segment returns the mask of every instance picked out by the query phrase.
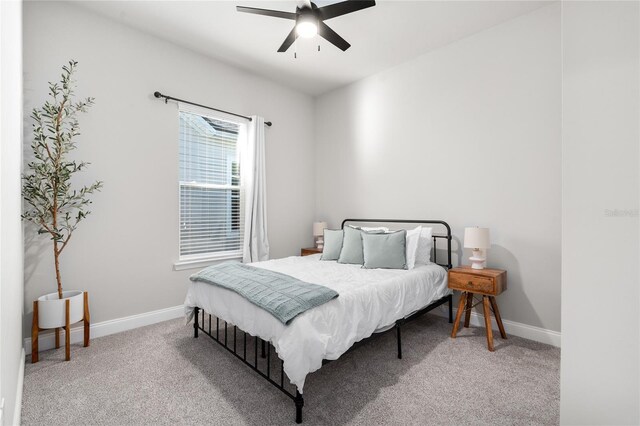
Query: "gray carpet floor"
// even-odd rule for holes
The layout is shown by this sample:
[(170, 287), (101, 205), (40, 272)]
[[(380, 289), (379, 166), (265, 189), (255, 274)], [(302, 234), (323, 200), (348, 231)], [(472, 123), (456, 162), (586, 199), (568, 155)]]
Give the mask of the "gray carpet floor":
[[(305, 388), (304, 424), (311, 425), (398, 425), (559, 424), (559, 379), (560, 349), (511, 336), (507, 340), (495, 339), (495, 353), (487, 352), (484, 330), (480, 328), (463, 329), (455, 340), (448, 337), (452, 326), (439, 316), (426, 315), (403, 328), (403, 360), (396, 359), (395, 333), (391, 331), (375, 337), (309, 376)], [(90, 348), (72, 345), (72, 361), (64, 362), (64, 349), (41, 352), (40, 363), (31, 364), (28, 357), (25, 371), (22, 416), (23, 425), (188, 425), (294, 424), (294, 403), (206, 336), (194, 340), (191, 328), (180, 319), (92, 340)]]

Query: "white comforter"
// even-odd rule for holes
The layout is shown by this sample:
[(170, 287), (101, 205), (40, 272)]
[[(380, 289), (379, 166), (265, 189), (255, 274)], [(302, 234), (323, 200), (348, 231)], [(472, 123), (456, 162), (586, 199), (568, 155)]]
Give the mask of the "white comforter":
[(359, 265), (338, 264), (334, 261), (320, 261), (320, 254), (302, 257), (292, 257), (255, 263), (250, 265), (287, 274), (304, 281), (329, 287), (339, 293), (339, 297), (318, 307), (309, 310), (295, 318), (287, 327), (266, 311), (254, 305), (235, 292), (202, 282), (191, 282), (185, 301), (185, 314), (190, 318), (196, 306), (232, 324), (249, 333), (272, 343), (283, 362), (285, 372), (293, 384), (302, 392), (306, 375), (320, 368), (323, 359), (336, 360), (356, 342), (372, 335), (375, 331), (393, 325), (395, 321), (408, 315), (449, 294), (446, 269), (434, 264), (419, 266), (411, 270), (364, 269)]

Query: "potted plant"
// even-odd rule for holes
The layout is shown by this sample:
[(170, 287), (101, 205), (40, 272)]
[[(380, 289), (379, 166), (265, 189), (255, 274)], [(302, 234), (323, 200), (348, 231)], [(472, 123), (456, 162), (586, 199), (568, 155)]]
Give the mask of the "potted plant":
[(33, 109), (31, 116), (34, 122), (31, 148), (33, 159), (27, 165), (28, 170), (23, 176), (22, 194), (25, 204), (23, 219), (36, 225), (38, 234), (45, 234), (51, 237), (57, 292), (43, 295), (34, 302), (34, 314), (32, 336), (32, 362), (38, 362), (37, 345), (39, 329), (56, 329), (56, 347), (59, 347), (59, 328), (66, 327), (66, 358), (69, 359), (70, 324), (84, 320), (85, 326), (85, 346), (88, 346), (89, 334), (88, 298), (84, 291), (64, 291), (60, 269), (60, 256), (68, 244), (79, 223), (91, 213), (86, 209), (91, 202), (89, 196), (102, 188), (102, 182), (98, 181), (90, 185), (77, 188), (72, 187), (72, 179), (75, 174), (84, 170), (89, 163), (72, 160), (67, 157), (75, 148), (74, 138), (80, 134), (77, 114), (86, 111), (94, 102), (93, 97), (76, 101), (74, 94), (75, 83), (73, 76), (77, 66), (75, 60), (62, 67), (61, 82), (49, 83), (49, 99), (41, 107)]

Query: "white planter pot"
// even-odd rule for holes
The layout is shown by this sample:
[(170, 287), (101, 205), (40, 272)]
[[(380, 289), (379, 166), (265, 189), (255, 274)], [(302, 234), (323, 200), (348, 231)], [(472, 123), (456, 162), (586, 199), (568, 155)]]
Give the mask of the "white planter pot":
[(44, 295), (38, 298), (38, 327), (41, 329), (51, 329), (65, 326), (65, 301), (70, 300), (70, 324), (76, 323), (84, 318), (84, 292), (80, 291), (63, 291), (63, 298), (59, 299), (57, 292)]

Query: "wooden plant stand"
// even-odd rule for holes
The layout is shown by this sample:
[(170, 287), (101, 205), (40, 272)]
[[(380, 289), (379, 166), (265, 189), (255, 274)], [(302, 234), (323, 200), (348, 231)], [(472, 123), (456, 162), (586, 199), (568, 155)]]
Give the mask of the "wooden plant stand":
[[(36, 299), (33, 303), (32, 337), (31, 335), (32, 350), (31, 354), (32, 358), (32, 363), (38, 362), (38, 346), (39, 332), (47, 329), (40, 329), (38, 325), (38, 302)], [(67, 298), (65, 302), (65, 361), (70, 361), (70, 336), (71, 332), (70, 313), (70, 302)], [(82, 321), (84, 325), (84, 347), (88, 347), (90, 344), (90, 317), (88, 299), (88, 292), (83, 292), (84, 304), (84, 312)], [(60, 348), (60, 326), (55, 329), (55, 347), (56, 349)]]

